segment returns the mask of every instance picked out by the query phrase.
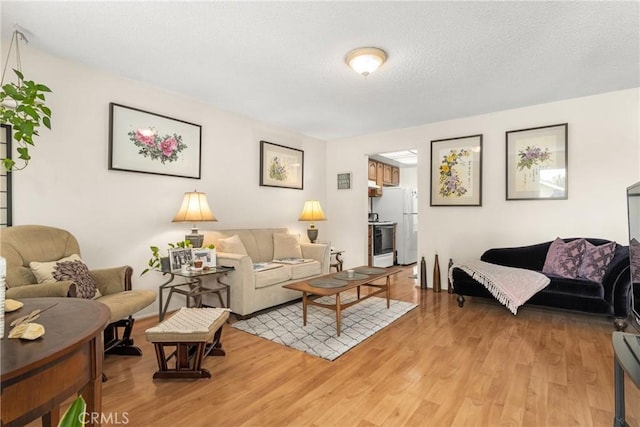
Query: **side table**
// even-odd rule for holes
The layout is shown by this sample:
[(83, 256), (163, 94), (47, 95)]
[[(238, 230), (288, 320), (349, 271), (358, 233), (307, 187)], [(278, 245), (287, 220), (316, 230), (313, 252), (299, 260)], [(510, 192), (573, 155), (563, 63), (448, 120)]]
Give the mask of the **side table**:
[[(169, 279), (159, 286), (159, 321), (164, 320), (171, 298), (176, 293), (186, 296), (186, 306), (191, 308), (191, 299), (194, 299), (194, 307), (202, 307), (202, 296), (206, 294), (216, 294), (223, 308), (230, 308), (230, 286), (220, 280), (221, 278), (227, 276), (229, 272), (234, 271), (235, 267), (228, 267), (216, 266), (207, 270), (197, 271), (182, 272), (182, 270), (162, 271), (163, 275), (169, 275)], [(216, 282), (211, 284), (207, 282), (206, 287), (202, 282), (203, 277), (216, 277)], [(166, 289), (170, 289), (166, 301), (163, 306), (163, 294)], [(172, 283), (177, 276), (186, 279), (181, 283)], [(226, 290), (226, 306), (222, 299), (220, 291)]]
[(341, 272), (343, 269), (343, 261), (341, 257), (342, 255), (345, 251), (343, 250), (336, 250), (332, 249), (330, 253), (330, 257), (335, 257), (335, 262), (330, 262), (330, 269), (335, 267), (337, 272)]
[(625, 410), (624, 375), (625, 371), (637, 388), (640, 387), (640, 336), (634, 334), (619, 332), (612, 333), (612, 341), (614, 352), (614, 384), (615, 402), (614, 427), (624, 427), (629, 425), (626, 423)]

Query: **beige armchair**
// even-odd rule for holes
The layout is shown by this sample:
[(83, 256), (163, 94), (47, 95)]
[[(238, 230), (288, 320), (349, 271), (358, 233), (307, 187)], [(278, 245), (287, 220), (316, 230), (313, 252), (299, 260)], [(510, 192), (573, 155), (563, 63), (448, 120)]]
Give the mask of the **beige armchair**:
[[(70, 281), (60, 281), (52, 283), (39, 283), (30, 266), (30, 262), (53, 262), (74, 254), (80, 255), (80, 249), (77, 241), (73, 235), (64, 230), (52, 227), (37, 225), (22, 225), (3, 229), (0, 233), (0, 254), (7, 260), (6, 283), (6, 298), (20, 299), (34, 297), (66, 297), (75, 294), (75, 284)], [(131, 334), (134, 322), (132, 315), (153, 303), (156, 298), (156, 293), (148, 290), (132, 290), (131, 278), (133, 270), (128, 266), (113, 268), (90, 270), (89, 274), (94, 280), (101, 295), (94, 299), (106, 305), (111, 310), (111, 320), (104, 332), (105, 353), (128, 355), (142, 355), (141, 350), (133, 345)]]

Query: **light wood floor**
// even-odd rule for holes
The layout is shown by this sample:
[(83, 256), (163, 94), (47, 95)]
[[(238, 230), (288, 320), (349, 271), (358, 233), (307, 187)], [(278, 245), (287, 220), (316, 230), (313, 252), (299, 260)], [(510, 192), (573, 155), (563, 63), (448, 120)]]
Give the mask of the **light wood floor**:
[[(409, 268), (394, 278), (392, 298), (419, 303), (419, 307), (333, 362), (320, 359), (225, 326), (222, 335), (226, 357), (208, 357), (203, 365), (212, 372), (212, 379), (192, 380), (152, 380), (156, 365), (153, 347), (144, 340), (144, 330), (158, 322), (154, 317), (136, 322), (135, 341), (145, 351), (142, 357), (107, 356), (104, 370), (109, 378), (103, 387), (103, 412), (116, 417), (126, 416), (131, 426), (286, 426), (457, 426), (461, 425), (566, 426), (612, 426), (614, 411), (612, 329), (610, 319), (534, 308), (524, 308), (514, 317), (504, 306), (469, 297), (463, 309), (458, 308), (454, 295), (420, 290)], [(631, 426), (640, 425), (640, 394), (627, 378), (627, 420)]]

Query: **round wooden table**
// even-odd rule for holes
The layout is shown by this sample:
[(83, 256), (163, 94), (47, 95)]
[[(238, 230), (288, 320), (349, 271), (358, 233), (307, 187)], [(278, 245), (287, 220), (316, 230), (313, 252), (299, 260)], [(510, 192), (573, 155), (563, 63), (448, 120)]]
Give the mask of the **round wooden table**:
[[(25, 306), (5, 316), (5, 334), (2, 340), (0, 357), (1, 419), (1, 426), (21, 426), (41, 416), (43, 426), (57, 426), (60, 416), (59, 405), (76, 394), (82, 394), (87, 404), (86, 413), (101, 413), (103, 348), (103, 331), (110, 319), (110, 311), (106, 305), (91, 300), (76, 298), (29, 298), (21, 300)], [(34, 341), (7, 338), (12, 320), (28, 314), (35, 309), (45, 310), (35, 322), (44, 325), (45, 335)], [(97, 418), (88, 416), (88, 425)]]

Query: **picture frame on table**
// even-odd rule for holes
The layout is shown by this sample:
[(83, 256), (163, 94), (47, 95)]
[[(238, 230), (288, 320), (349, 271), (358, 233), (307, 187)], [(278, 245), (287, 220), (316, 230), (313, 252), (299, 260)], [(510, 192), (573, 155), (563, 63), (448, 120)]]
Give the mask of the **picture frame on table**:
[(337, 189), (340, 190), (347, 190), (351, 189), (351, 172), (346, 172), (342, 173), (338, 173), (337, 176)]
[(192, 248), (173, 248), (168, 251), (169, 252), (170, 270), (172, 271), (181, 269), (183, 265), (190, 266), (193, 259), (192, 252)]
[(201, 175), (201, 126), (196, 124), (112, 102), (110, 106), (109, 119), (110, 123), (109, 134), (109, 170), (115, 170), (200, 179)]
[(304, 168), (304, 151), (265, 141), (260, 141), (260, 186), (288, 188), (303, 190)]
[(430, 206), (482, 206), (482, 156), (483, 134), (436, 140), (431, 140)]
[(205, 248), (192, 248), (192, 260), (194, 261), (199, 259), (203, 261), (203, 267), (216, 267), (216, 254), (215, 249)]
[(517, 130), (506, 131), (506, 200), (566, 200), (568, 196), (568, 123), (552, 125)]

